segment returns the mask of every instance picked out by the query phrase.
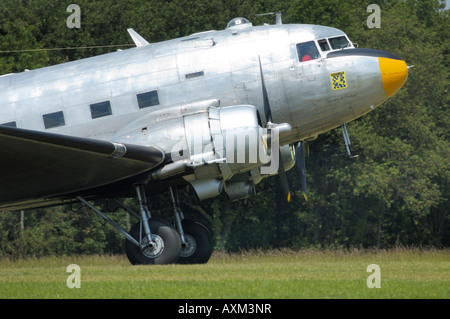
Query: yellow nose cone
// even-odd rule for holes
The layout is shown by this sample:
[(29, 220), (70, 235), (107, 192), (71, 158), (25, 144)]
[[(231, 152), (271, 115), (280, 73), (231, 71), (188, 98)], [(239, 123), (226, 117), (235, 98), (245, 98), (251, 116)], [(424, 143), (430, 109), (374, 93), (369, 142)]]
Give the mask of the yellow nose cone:
[(386, 58), (378, 57), (381, 75), (381, 76), (385, 92), (387, 98), (389, 98), (401, 88), (405, 82), (408, 74), (408, 69), (405, 61), (401, 60)]

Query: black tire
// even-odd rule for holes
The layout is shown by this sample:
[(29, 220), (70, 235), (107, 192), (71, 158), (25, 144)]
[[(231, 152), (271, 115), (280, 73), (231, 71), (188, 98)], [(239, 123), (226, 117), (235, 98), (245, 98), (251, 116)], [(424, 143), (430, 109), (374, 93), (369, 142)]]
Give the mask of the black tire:
[(212, 254), (213, 248), (213, 240), (210, 231), (203, 225), (197, 222), (190, 220), (183, 220), (182, 225), (185, 237), (186, 243), (182, 248), (180, 254), (180, 258), (178, 259), (178, 263), (183, 264), (198, 264), (207, 263), (210, 258)]
[[(181, 239), (177, 231), (169, 224), (162, 221), (154, 220), (149, 220), (150, 231), (155, 242), (155, 245), (151, 248), (142, 249), (130, 241), (126, 239), (125, 250), (128, 258), (132, 265), (163, 264), (168, 264), (175, 263), (179, 257), (181, 249)], [(132, 227), (129, 234), (139, 242), (140, 240), (139, 235), (144, 232), (141, 229), (141, 223), (139, 222)]]

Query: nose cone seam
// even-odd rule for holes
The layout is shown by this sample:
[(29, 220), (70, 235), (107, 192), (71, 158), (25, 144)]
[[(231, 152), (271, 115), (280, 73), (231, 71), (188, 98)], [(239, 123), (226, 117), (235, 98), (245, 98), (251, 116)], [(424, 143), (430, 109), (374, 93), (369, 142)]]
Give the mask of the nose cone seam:
[(387, 98), (389, 98), (394, 94), (402, 87), (406, 80), (408, 73), (408, 69), (405, 61), (401, 60), (379, 57), (378, 59), (379, 63), (381, 76), (385, 93)]

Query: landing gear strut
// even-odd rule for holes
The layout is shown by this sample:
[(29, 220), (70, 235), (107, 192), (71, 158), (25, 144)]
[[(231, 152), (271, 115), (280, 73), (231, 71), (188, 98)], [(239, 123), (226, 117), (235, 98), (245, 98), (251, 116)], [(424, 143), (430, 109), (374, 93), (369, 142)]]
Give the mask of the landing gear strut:
[(211, 256), (213, 249), (213, 240), (211, 234), (207, 228), (202, 224), (189, 219), (185, 219), (181, 210), (177, 190), (173, 191), (170, 187), (171, 198), (172, 198), (174, 212), (175, 214), (176, 226), (180, 235), (182, 243), (182, 247), (178, 262), (184, 264), (192, 264), (207, 263)]
[(140, 221), (132, 227), (129, 234), (140, 244), (136, 245), (133, 241), (127, 240), (125, 245), (125, 249), (128, 259), (133, 265), (138, 264), (168, 264), (176, 262), (179, 257), (181, 249), (181, 240), (179, 235), (173, 227), (163, 222), (151, 219), (151, 215), (147, 205), (145, 191), (143, 186), (137, 186), (136, 191), (140, 209)]
[(213, 249), (213, 239), (208, 229), (200, 223), (190, 220), (184, 219), (180, 206), (177, 190), (170, 189), (175, 217), (175, 228), (168, 222), (164, 220), (152, 218), (146, 200), (145, 191), (143, 186), (136, 186), (137, 199), (139, 203), (139, 214), (124, 204), (116, 200), (114, 201), (128, 212), (139, 219), (139, 222), (132, 226), (129, 232), (82, 197), (76, 197), (80, 202), (101, 217), (112, 226), (120, 233), (126, 237), (125, 249), (127, 257), (133, 265), (144, 264), (169, 264), (178, 262), (182, 264), (205, 263), (210, 259)]

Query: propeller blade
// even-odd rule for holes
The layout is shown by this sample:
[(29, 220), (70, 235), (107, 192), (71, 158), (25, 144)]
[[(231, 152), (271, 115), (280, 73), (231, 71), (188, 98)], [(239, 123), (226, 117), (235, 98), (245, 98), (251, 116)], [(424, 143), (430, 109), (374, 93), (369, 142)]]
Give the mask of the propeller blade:
[(310, 155), (310, 151), (309, 144), (310, 143), (304, 142), (302, 143), (303, 149), (303, 150), (308, 158)]
[(280, 164), (279, 162), (278, 172), (283, 189), (286, 200), (289, 202), (291, 201), (291, 195), (288, 182), (281, 155), (281, 151), (279, 151), (279, 158)]
[[(263, 98), (264, 110), (266, 121), (266, 125), (273, 122), (272, 114), (270, 105), (266, 86), (264, 78), (260, 56), (258, 56), (259, 62), (260, 71), (262, 87)], [(278, 172), (283, 189), (286, 200), (289, 202), (291, 201), (291, 195), (287, 179), (286, 173), (284, 169), (284, 165), (282, 161), (281, 150), (279, 150), (279, 155)], [(269, 133), (268, 135), (271, 140), (271, 134)], [(270, 127), (268, 127), (268, 131), (271, 131)], [(269, 144), (272, 145), (272, 140)], [(271, 150), (274, 151), (276, 150)]]
[(298, 142), (295, 146), (295, 155), (299, 173), (300, 177), (301, 185), (304, 197), (306, 201), (308, 200), (307, 195), (306, 175), (305, 158), (305, 153), (303, 147), (302, 142)]
[(264, 112), (265, 112), (266, 122), (267, 124), (268, 122), (272, 123), (272, 114), (269, 101), (266, 87), (265, 83), (264, 78), (262, 67), (260, 56), (259, 57), (258, 55), (261, 78), (263, 94)]

